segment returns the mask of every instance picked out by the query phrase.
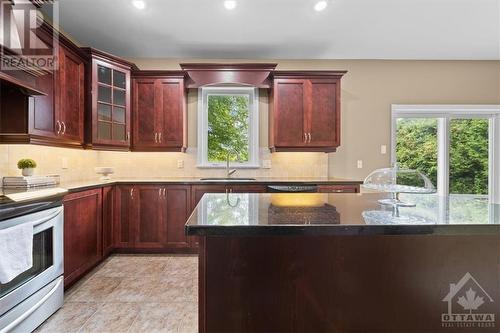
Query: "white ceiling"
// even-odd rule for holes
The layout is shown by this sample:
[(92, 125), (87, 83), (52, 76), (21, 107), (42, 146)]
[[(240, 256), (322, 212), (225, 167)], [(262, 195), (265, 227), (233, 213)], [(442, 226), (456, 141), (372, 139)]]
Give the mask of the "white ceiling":
[(90, 46), (125, 57), (202, 58), (309, 59), (500, 59), (500, 0), (332, 0), (324, 12), (315, 12), (312, 8), (316, 0), (238, 0), (238, 7), (232, 11), (225, 10), (222, 0), (145, 0), (146, 8), (142, 11), (135, 8), (129, 0), (59, 0), (59, 15), (61, 27), (83, 45)]

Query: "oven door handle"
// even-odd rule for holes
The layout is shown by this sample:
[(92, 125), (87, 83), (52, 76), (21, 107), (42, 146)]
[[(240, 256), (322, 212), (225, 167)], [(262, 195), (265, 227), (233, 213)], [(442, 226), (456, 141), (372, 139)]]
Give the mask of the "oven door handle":
[(0, 333), (6, 333), (10, 331), (17, 326), (28, 317), (35, 311), (53, 295), (57, 290), (63, 281), (63, 280), (64, 279), (60, 278), (52, 289), (42, 298), (31, 308), (4, 328), (0, 330)]
[(48, 221), (52, 219), (61, 213), (61, 210), (58, 210), (54, 212), (47, 216), (45, 216), (42, 218), (33, 222), (33, 227), (35, 227)]

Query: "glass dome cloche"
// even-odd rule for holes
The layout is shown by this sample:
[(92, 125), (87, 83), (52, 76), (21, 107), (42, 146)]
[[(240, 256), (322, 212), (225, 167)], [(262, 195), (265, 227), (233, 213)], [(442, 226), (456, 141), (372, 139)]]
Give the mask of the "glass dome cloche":
[(435, 187), (427, 176), (417, 170), (400, 168), (397, 163), (391, 168), (386, 168), (378, 169), (369, 174), (365, 179), (363, 185), (364, 188), (383, 192), (392, 193), (392, 198), (379, 200), (379, 204), (395, 207), (414, 207), (415, 204), (404, 202), (400, 200), (399, 195), (401, 193), (426, 194), (431, 194), (436, 192)]

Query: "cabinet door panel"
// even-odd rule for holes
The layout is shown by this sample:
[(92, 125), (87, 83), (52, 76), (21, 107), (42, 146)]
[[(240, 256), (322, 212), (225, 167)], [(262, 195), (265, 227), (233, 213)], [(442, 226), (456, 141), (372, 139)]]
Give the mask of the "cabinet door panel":
[(101, 233), (102, 227), (102, 204), (101, 189), (70, 194), (64, 198), (64, 269), (65, 285), (71, 284), (97, 263), (101, 259), (102, 243)]
[(114, 196), (115, 188), (110, 186), (103, 188), (103, 215), (102, 213), (103, 219), (102, 223), (103, 225), (102, 231), (103, 252), (103, 256), (107, 256), (112, 250), (114, 246), (113, 233), (113, 218)]
[(161, 129), (162, 135), (160, 145), (164, 147), (182, 147), (183, 143), (183, 117), (184, 119), (183, 87), (182, 80), (159, 80), (159, 84), (161, 93)]
[(32, 134), (41, 135), (49, 137), (55, 137), (55, 116), (54, 93), (54, 76), (51, 72), (37, 78), (37, 88), (43, 91), (48, 95), (44, 96), (33, 96), (33, 112), (30, 117), (30, 133)]
[(285, 79), (279, 80), (275, 83), (274, 102), (274, 110), (275, 114), (274, 123), (274, 142), (275, 146), (286, 147), (295, 147), (305, 145), (304, 135), (305, 129), (305, 121), (304, 117), (305, 107), (305, 80), (292, 80)]
[(308, 132), (311, 134), (311, 139), (308, 145), (317, 147), (326, 146), (338, 146), (338, 127), (340, 119), (336, 106), (337, 101), (336, 98), (337, 87), (335, 81), (329, 81), (311, 80), (311, 101), (310, 112), (308, 116), (310, 127)]
[(81, 58), (72, 53), (72, 52), (61, 47), (60, 58), (60, 78), (59, 82), (60, 86), (59, 106), (58, 117), (62, 123), (61, 136), (67, 139), (83, 142), (84, 105), (84, 64)]
[(189, 247), (189, 243), (188, 238), (185, 234), (184, 228), (190, 213), (190, 186), (167, 186), (166, 191), (167, 206), (166, 215), (166, 225), (167, 229), (166, 236), (167, 237), (166, 244), (168, 247), (181, 248)]
[(166, 201), (161, 194), (162, 187), (156, 186), (136, 186), (138, 198), (138, 218), (136, 226), (136, 240), (135, 247), (139, 248), (143, 247), (147, 248), (162, 247), (165, 239), (165, 227), (163, 221), (164, 212), (166, 205)]
[(157, 121), (157, 103), (155, 97), (155, 80), (145, 79), (136, 79), (133, 86), (134, 106), (134, 132), (133, 141), (134, 147), (149, 146), (155, 146), (157, 137), (156, 133), (157, 133), (156, 125)]
[(134, 206), (134, 200), (137, 196), (135, 188), (131, 186), (117, 186), (115, 190), (114, 227), (113, 231), (114, 237), (114, 242), (117, 247), (132, 247), (134, 243), (134, 225), (137, 218), (137, 212)]

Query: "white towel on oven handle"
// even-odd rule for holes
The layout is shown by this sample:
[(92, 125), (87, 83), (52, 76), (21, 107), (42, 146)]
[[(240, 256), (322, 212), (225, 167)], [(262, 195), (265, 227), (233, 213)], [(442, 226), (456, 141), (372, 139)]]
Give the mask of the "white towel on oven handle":
[(24, 223), (19, 225), (0, 230), (0, 283), (5, 284), (11, 281), (20, 274), (31, 268), (33, 265), (33, 223)]

